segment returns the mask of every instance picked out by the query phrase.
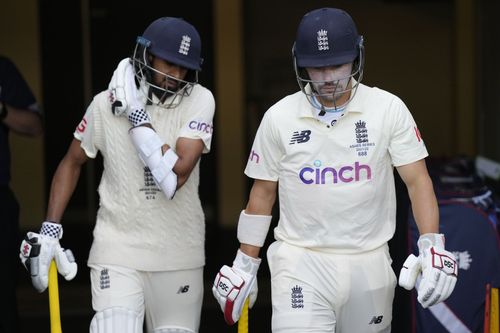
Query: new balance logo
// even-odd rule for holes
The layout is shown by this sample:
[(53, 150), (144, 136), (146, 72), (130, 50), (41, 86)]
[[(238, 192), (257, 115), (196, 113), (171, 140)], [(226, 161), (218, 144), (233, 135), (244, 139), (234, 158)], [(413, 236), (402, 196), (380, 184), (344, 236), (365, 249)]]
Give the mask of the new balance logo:
[(187, 293), (189, 290), (189, 285), (184, 285), (186, 286), (181, 286), (178, 291), (177, 294), (183, 293)]
[(297, 143), (297, 144), (302, 143), (304, 143), (310, 140), (311, 131), (309, 130), (304, 130), (300, 131), (294, 131), (291, 139), (289, 144), (291, 145)]
[(383, 316), (374, 316), (369, 323), (369, 325), (376, 324), (380, 324), (382, 322), (383, 318)]

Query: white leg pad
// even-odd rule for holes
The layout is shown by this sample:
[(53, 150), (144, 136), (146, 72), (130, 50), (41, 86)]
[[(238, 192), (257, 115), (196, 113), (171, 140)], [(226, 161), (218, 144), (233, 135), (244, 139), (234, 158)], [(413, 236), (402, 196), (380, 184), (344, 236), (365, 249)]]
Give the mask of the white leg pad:
[(142, 317), (134, 311), (120, 307), (115, 307), (103, 310), (96, 313), (93, 318), (90, 325), (90, 333), (143, 333), (143, 322)]

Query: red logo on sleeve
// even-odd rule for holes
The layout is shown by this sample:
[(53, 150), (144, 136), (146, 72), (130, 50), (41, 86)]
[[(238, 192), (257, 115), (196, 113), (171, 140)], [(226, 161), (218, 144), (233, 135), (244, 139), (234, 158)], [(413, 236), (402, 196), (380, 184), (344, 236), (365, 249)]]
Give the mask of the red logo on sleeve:
[(414, 128), (416, 137), (417, 137), (418, 142), (421, 142), (422, 140), (421, 134), (420, 133), (417, 127), (415, 126)]
[(77, 127), (77, 129), (76, 129), (79, 133), (83, 133), (85, 131), (87, 124), (87, 120), (86, 122), (85, 116)]

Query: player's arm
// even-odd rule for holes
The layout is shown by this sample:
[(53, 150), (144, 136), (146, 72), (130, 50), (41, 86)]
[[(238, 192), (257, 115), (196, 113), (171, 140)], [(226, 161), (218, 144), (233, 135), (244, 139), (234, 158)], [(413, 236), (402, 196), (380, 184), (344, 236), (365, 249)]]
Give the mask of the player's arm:
[(77, 272), (77, 266), (72, 252), (68, 249), (63, 249), (59, 242), (63, 234), (63, 229), (60, 223), (62, 216), (71, 196), (72, 196), (80, 175), (82, 165), (89, 159), (80, 146), (80, 141), (73, 139), (69, 149), (57, 168), (52, 180), (49, 202), (46, 219), (43, 223), (39, 233), (32, 232), (28, 232), (21, 245), (19, 257), (31, 276), (32, 283), (37, 291), (42, 292), (47, 288), (49, 267), (52, 260), (55, 260), (57, 268), (60, 274), (64, 276), (66, 280), (70, 280), (74, 278)]
[(81, 171), (82, 166), (88, 161), (88, 157), (80, 145), (80, 141), (76, 139), (73, 139), (66, 154), (59, 164), (52, 180), (48, 206), (46, 220), (59, 223), (70, 199), (76, 187)]
[(16, 108), (6, 103), (1, 103), (0, 108), (6, 108), (1, 112), (5, 113), (5, 117), (2, 122), (10, 129), (17, 134), (33, 137), (41, 135), (43, 132), (43, 128), (41, 116), (39, 113), (24, 109)]
[[(194, 139), (181, 137), (177, 140), (176, 145), (176, 152), (178, 159), (173, 168), (173, 170), (177, 176), (177, 189), (183, 186), (189, 177), (192, 171), (198, 162), (202, 154), (204, 147), (204, 142), (200, 139)], [(163, 153), (171, 147), (165, 144), (162, 148)]]
[(231, 325), (239, 320), (245, 300), (249, 298), (249, 307), (251, 308), (256, 300), (258, 291), (257, 280), (257, 272), (261, 262), (259, 255), (260, 249), (263, 245), (270, 226), (271, 218), (271, 211), (275, 201), (276, 197), (277, 182), (261, 180), (255, 180), (252, 188), (247, 206), (245, 210), (241, 212), (238, 223), (237, 237), (241, 244), (231, 267), (224, 265), (216, 276), (212, 290), (214, 296), (219, 303), (223, 312), (226, 322)]
[[(271, 216), (272, 209), (276, 199), (277, 186), (277, 182), (256, 179), (253, 184), (245, 211), (246, 214), (250, 215)], [(250, 244), (242, 243), (240, 245), (240, 250), (244, 253), (255, 258), (259, 257), (260, 247)]]
[(439, 232), (439, 212), (436, 198), (433, 187), (432, 181), (429, 175), (426, 166), (424, 159), (405, 165), (397, 167), (397, 170), (407, 188), (412, 207), (412, 209), (420, 234), (431, 233), (435, 233)]
[(417, 289), (419, 302), (425, 308), (446, 300), (451, 294), (456, 284), (458, 269), (454, 254), (446, 250), (444, 235), (439, 234), (439, 210), (431, 179), (428, 174), (424, 159), (396, 168), (407, 187), (415, 220), (420, 234), (418, 241), (419, 257), (410, 254), (404, 263), (399, 276), (399, 284), (406, 289), (411, 290), (415, 285), (420, 275), (421, 279)]

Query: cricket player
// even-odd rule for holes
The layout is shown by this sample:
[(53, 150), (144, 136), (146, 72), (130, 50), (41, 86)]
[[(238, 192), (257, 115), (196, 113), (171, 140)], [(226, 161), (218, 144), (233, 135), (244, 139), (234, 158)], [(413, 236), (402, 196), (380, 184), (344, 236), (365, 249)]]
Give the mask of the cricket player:
[(180, 18), (162, 17), (152, 22), (138, 39), (132, 57), (122, 60), (115, 71), (108, 89), (96, 95), (74, 133), (74, 138), (67, 153), (59, 165), (53, 178), (46, 220), (38, 233), (29, 232), (21, 247), (21, 259), (31, 273), (33, 284), (40, 293), (47, 287), (47, 277), (50, 261), (54, 258), (60, 273), (68, 280), (75, 276), (77, 268), (72, 255), (61, 248), (62, 227), (60, 223), (67, 204), (74, 190), (84, 162), (100, 153), (103, 158), (104, 167), (99, 189), (100, 201), (88, 263), (91, 270), (92, 303), (95, 314), (90, 325), (90, 333), (142, 333), (144, 321), (148, 332), (161, 333), (198, 333), (203, 295), (204, 237), (204, 216), (198, 193), (200, 156), (210, 150), (215, 105), (212, 93), (198, 82), (198, 73), (201, 69), (201, 41), (197, 30), (189, 23)]
[(332, 8), (321, 8), (307, 13), (299, 24), (293, 50), (293, 63), (300, 91), (286, 97), (276, 103), (265, 113), (257, 132), (245, 171), (254, 181), (246, 208), (240, 213), (237, 235), (240, 245), (232, 266), (223, 266), (214, 281), (213, 292), (229, 325), (237, 321), (246, 297), (254, 304), (257, 294), (256, 275), (260, 264), (259, 253), (269, 229), (272, 209), (279, 191), (280, 220), (274, 231), (275, 240), (267, 250), (272, 289), (272, 330), (276, 333), (335, 332), (339, 333), (390, 332), (396, 276), (393, 271), (387, 243), (395, 233), (396, 201), (393, 168), (397, 169), (406, 185), (420, 233), (418, 257), (409, 256), (401, 272), (399, 282), (404, 288), (411, 289), (419, 276), (418, 301), (425, 307), (441, 302), (451, 294), (457, 279), (457, 265), (453, 254), (445, 250), (443, 234), (439, 234), (438, 205), (424, 159), (428, 153), (412, 116), (400, 98), (384, 90), (363, 85), (364, 48), (363, 41), (350, 15), (343, 10)]

